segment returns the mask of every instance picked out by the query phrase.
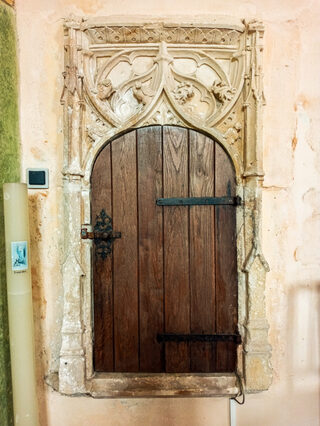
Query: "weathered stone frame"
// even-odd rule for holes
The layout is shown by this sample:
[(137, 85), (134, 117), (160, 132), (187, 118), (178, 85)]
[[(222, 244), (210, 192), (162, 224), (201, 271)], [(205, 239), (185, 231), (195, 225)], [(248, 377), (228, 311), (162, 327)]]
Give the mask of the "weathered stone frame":
[[(265, 307), (265, 275), (269, 268), (261, 249), (261, 187), (263, 179), (262, 154), (262, 110), (264, 101), (262, 83), (263, 25), (259, 22), (227, 22), (208, 25), (180, 25), (157, 23), (120, 25), (105, 18), (95, 19), (71, 18), (65, 21), (65, 61), (64, 86), (61, 100), (64, 107), (64, 192), (65, 214), (64, 226), (65, 244), (65, 258), (62, 266), (63, 274), (64, 304), (61, 335), (60, 367), (56, 375), (59, 379), (55, 387), (63, 394), (88, 394), (99, 397), (148, 396), (235, 396), (240, 388), (235, 374), (94, 374), (92, 362), (91, 240), (81, 240), (80, 233), (82, 224), (90, 227), (90, 174), (95, 159), (100, 149), (112, 138), (126, 130), (152, 124), (175, 124), (203, 131), (217, 140), (229, 154), (235, 166), (237, 182), (237, 191), (244, 203), (237, 210), (239, 297), (239, 330), (244, 341), (238, 351), (238, 373), (243, 378), (246, 392), (256, 392), (268, 389), (272, 380), (271, 348), (268, 342), (268, 326)], [(157, 64), (155, 82), (162, 87), (158, 94), (162, 100), (152, 104), (154, 97), (143, 99), (143, 92), (135, 93), (141, 86), (124, 87), (131, 97), (127, 105), (137, 110), (126, 119), (117, 119), (107, 95), (101, 104), (90, 82), (94, 75), (92, 66), (94, 58), (112, 53), (119, 46), (133, 52), (151, 47), (160, 51), (153, 61)], [(197, 87), (197, 83), (179, 86), (194, 91), (208, 90), (207, 96), (214, 105), (215, 117), (211, 121), (192, 116), (182, 108), (187, 103), (176, 96), (177, 90), (166, 86), (165, 74), (172, 60), (166, 48), (174, 45), (198, 59), (198, 53), (207, 48), (217, 52), (230, 50), (229, 61), (237, 61), (238, 76), (234, 88), (220, 70), (220, 86), (228, 92), (214, 94), (215, 89)]]

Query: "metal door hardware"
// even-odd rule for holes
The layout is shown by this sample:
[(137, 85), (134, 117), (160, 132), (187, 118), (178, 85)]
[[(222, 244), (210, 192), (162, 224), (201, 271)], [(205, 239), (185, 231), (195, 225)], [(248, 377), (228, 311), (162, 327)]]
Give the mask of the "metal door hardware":
[(87, 228), (81, 228), (81, 239), (93, 239), (96, 247), (96, 254), (103, 259), (107, 258), (108, 255), (111, 254), (113, 241), (116, 239), (121, 238), (121, 232), (114, 232), (112, 226), (112, 218), (102, 209), (100, 213), (96, 218), (96, 222), (94, 228), (92, 232), (88, 231)]
[(82, 228), (81, 231), (81, 238), (84, 239), (92, 239), (97, 240), (95, 239), (107, 240), (112, 239), (121, 238), (121, 233), (119, 232), (98, 232), (92, 231), (94, 232), (87, 231), (87, 228)]
[(236, 206), (241, 205), (241, 198), (238, 196), (234, 197), (200, 197), (178, 198), (160, 198), (156, 200), (156, 204), (160, 206), (181, 206), (204, 205), (231, 205)]
[(216, 342), (220, 341), (225, 342), (233, 342), (237, 344), (241, 344), (241, 338), (240, 334), (183, 334), (165, 333), (157, 334), (157, 340), (159, 343), (166, 342)]

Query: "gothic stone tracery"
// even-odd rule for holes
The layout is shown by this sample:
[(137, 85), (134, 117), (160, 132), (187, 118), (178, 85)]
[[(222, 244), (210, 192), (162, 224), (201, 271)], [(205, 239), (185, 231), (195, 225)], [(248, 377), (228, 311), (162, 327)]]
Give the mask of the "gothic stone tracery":
[[(88, 393), (99, 396), (111, 396), (120, 395), (112, 378), (98, 378), (93, 375), (92, 356), (90, 241), (80, 241), (80, 230), (82, 223), (90, 228), (90, 173), (95, 158), (100, 149), (111, 137), (129, 128), (153, 124), (176, 124), (204, 131), (222, 144), (232, 159), (236, 169), (238, 193), (245, 201), (237, 216), (238, 228), (239, 299), (239, 327), (244, 343), (237, 370), (244, 378), (247, 391), (267, 390), (271, 381), (270, 348), (267, 340), (268, 326), (265, 311), (264, 288), (265, 274), (268, 267), (261, 250), (260, 235), (262, 164), (262, 107), (264, 102), (261, 75), (263, 25), (259, 21), (199, 26), (165, 24), (117, 25), (99, 20), (70, 17), (65, 23), (65, 61), (64, 86), (61, 99), (65, 113), (65, 153), (64, 172), (66, 254), (63, 267), (64, 306), (59, 376), (59, 390), (64, 393)], [(236, 378), (220, 376), (198, 385), (203, 395), (231, 395), (236, 393)], [(166, 396), (172, 394), (174, 386), (187, 386), (183, 380), (172, 383), (169, 376), (160, 380)], [(150, 388), (142, 395), (156, 395), (156, 382), (150, 381)], [(130, 379), (123, 377), (119, 386), (132, 386)], [(194, 395), (193, 390), (189, 388), (189, 394)]]

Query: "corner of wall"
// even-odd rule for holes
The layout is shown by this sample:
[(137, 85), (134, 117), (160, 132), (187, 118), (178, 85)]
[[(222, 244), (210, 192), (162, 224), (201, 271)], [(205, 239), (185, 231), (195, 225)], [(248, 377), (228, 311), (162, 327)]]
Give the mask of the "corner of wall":
[(0, 162), (0, 424), (3, 426), (13, 425), (13, 410), (12, 399), (8, 325), (7, 304), (5, 263), (4, 229), (3, 216), (3, 202), (2, 185), (6, 182), (20, 181), (19, 119), (18, 104), (18, 80), (16, 46), (16, 32), (15, 13), (13, 9), (14, 1), (6, 1), (0, 0), (0, 49), (1, 53), (0, 62)]

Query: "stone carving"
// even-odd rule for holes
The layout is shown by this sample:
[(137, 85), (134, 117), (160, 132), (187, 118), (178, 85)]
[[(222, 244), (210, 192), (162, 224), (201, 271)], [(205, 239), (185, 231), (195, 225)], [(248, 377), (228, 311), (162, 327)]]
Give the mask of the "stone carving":
[[(199, 49), (194, 51), (185, 49), (183, 45), (179, 48), (175, 47), (171, 49), (170, 45), (163, 41), (157, 46), (137, 50), (133, 48), (120, 49), (110, 58), (103, 59), (94, 53), (84, 55), (85, 85), (86, 91), (91, 98), (93, 104), (106, 121), (113, 125), (123, 125), (143, 110), (148, 113), (162, 95), (163, 92), (180, 107), (181, 116), (188, 116), (195, 121), (201, 121), (205, 120), (208, 127), (213, 127), (233, 106), (240, 91), (230, 86), (230, 80), (237, 89), (241, 84), (244, 62), (243, 54), (235, 59), (233, 49), (228, 54), (229, 67), (230, 71), (227, 75), (216, 59)], [(96, 89), (98, 86), (98, 93), (95, 97)], [(106, 101), (102, 107), (101, 100)]]
[(137, 26), (133, 25), (123, 26), (101, 25), (92, 28), (90, 25), (82, 26), (83, 28), (87, 27), (85, 31), (92, 43), (144, 43), (158, 43), (164, 40), (166, 43), (193, 44), (237, 45), (242, 32), (231, 29), (185, 26), (166, 26), (163, 24), (156, 24), (147, 26)]
[(157, 106), (153, 114), (150, 118), (140, 124), (144, 126), (157, 124), (162, 125), (168, 124), (171, 125), (185, 125), (185, 124), (170, 107), (169, 102), (165, 99), (164, 98), (158, 107)]
[[(92, 18), (71, 17), (65, 24), (65, 68), (62, 101), (64, 108), (65, 151), (64, 168), (64, 190), (66, 219), (64, 225), (66, 263), (63, 268), (64, 310), (62, 321), (59, 379), (59, 391), (65, 393), (84, 393), (100, 396), (114, 393), (115, 383), (109, 378), (97, 378), (94, 374), (92, 360), (92, 329), (91, 242), (80, 238), (81, 225), (91, 226), (90, 193), (90, 175), (96, 156), (107, 141), (121, 132), (146, 125), (178, 125), (201, 130), (217, 140), (229, 154), (234, 164), (237, 180), (237, 192), (245, 201), (237, 209), (239, 320), (238, 326), (244, 342), (242, 356), (237, 366), (237, 372), (244, 377), (246, 390), (250, 392), (265, 390), (270, 386), (272, 374), (270, 363), (271, 349), (267, 339), (268, 326), (266, 318), (264, 292), (267, 264), (263, 256), (259, 229), (261, 221), (261, 183), (263, 179), (262, 154), (262, 109), (264, 102), (262, 79), (263, 24), (257, 21), (240, 24), (227, 21), (227, 25), (175, 25), (160, 23), (117, 25)], [(220, 396), (235, 394), (226, 388), (226, 375), (214, 378)], [(134, 383), (144, 390), (140, 377), (134, 376)], [(157, 387), (162, 389), (166, 376), (158, 379)], [(192, 387), (194, 378), (190, 376), (188, 382)], [(143, 396), (153, 395), (147, 390)], [(121, 390), (117, 389), (117, 395), (121, 397)], [(121, 377), (124, 384), (128, 378)], [(77, 259), (69, 254), (76, 253)]]
[(227, 84), (226, 83), (221, 81), (222, 80), (215, 80), (211, 88), (211, 90), (217, 100), (223, 104), (228, 101), (231, 101), (236, 91), (236, 89), (232, 88)]
[(182, 82), (177, 85), (177, 86), (173, 92), (173, 97), (177, 100), (179, 104), (183, 104), (187, 102), (187, 100), (193, 97), (194, 96), (194, 92), (192, 84), (188, 82)]
[(65, 25), (66, 26), (69, 28), (79, 28), (82, 23), (86, 21), (87, 18), (86, 17), (82, 17), (76, 16), (72, 13), (68, 15), (68, 17), (64, 19)]
[(97, 95), (100, 100), (103, 101), (108, 101), (115, 92), (115, 90), (113, 87), (110, 79), (105, 79), (98, 84), (98, 91)]
[(242, 126), (240, 122), (236, 122), (234, 126), (229, 128), (226, 132), (225, 135), (225, 137), (228, 143), (232, 145), (236, 143), (241, 137), (241, 132)]
[[(65, 100), (65, 99), (68, 94), (72, 96), (73, 96), (75, 92), (76, 90), (79, 98), (82, 96), (82, 91), (80, 85), (82, 85), (82, 82), (83, 76), (78, 73), (78, 70), (76, 66), (72, 66), (72, 67), (67, 66), (66, 69), (67, 70), (62, 73), (64, 79), (64, 83), (62, 92), (60, 100), (62, 104)], [(78, 81), (81, 80), (80, 82)]]
[(86, 126), (88, 136), (93, 144), (95, 142), (97, 141), (106, 134), (110, 127), (94, 113), (92, 111), (91, 116), (91, 123)]
[(145, 106), (147, 102), (147, 98), (142, 86), (141, 82), (136, 82), (132, 90), (133, 91), (133, 95), (138, 102), (144, 106)]

